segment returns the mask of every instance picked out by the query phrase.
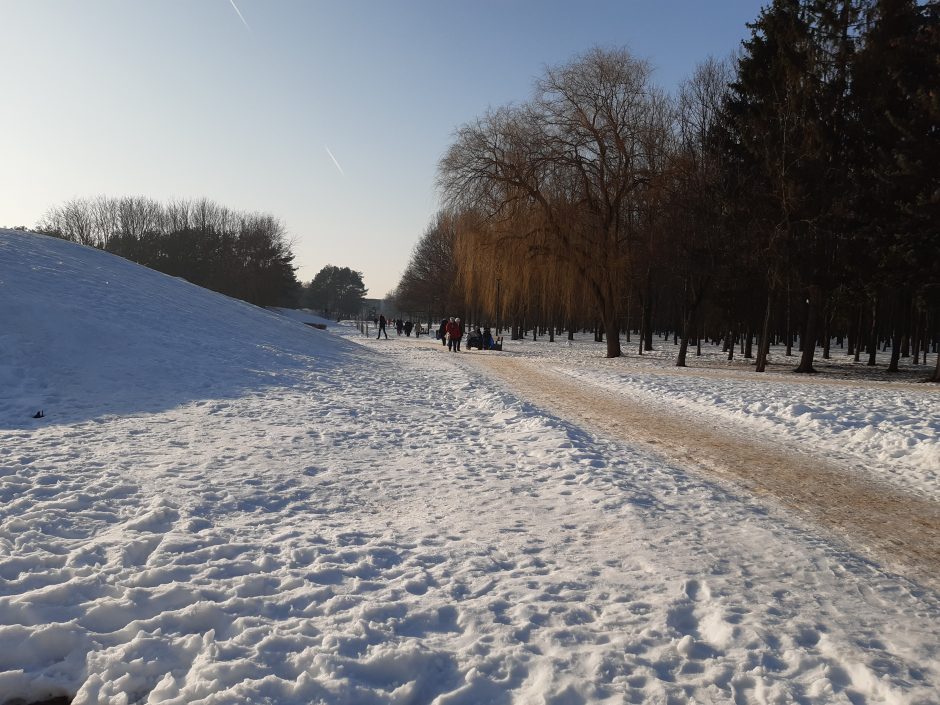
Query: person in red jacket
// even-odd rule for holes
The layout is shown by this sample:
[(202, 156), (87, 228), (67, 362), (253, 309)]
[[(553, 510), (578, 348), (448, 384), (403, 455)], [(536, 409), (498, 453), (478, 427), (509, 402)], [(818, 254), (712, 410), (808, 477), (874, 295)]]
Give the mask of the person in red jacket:
[(461, 333), (459, 325), (453, 316), (451, 317), (446, 324), (446, 332), (447, 346), (449, 351), (453, 352), (457, 350), (457, 346)]

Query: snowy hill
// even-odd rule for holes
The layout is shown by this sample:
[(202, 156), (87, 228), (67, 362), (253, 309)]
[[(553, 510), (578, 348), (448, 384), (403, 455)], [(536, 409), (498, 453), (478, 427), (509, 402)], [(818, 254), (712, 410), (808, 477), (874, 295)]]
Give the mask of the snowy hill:
[(940, 687), (940, 595), (889, 571), (780, 506), (618, 440), (591, 432), (519, 399), (471, 361), (423, 338), (366, 339), (340, 325), (323, 332), (302, 324), (309, 314), (277, 314), (223, 297), (89, 248), (26, 233), (0, 230), (0, 705), (64, 697), (76, 705), (311, 705), (678, 703), (756, 705), (844, 703), (935, 705)]
[(104, 415), (163, 410), (195, 399), (237, 396), (248, 391), (260, 392), (266, 385), (282, 383), (311, 368), (331, 369), (356, 353), (355, 346), (249, 304), (217, 294), (93, 248), (29, 233), (0, 230), (0, 385), (6, 392), (0, 400), (0, 425), (29, 425), (23, 421), (42, 408), (51, 424)]

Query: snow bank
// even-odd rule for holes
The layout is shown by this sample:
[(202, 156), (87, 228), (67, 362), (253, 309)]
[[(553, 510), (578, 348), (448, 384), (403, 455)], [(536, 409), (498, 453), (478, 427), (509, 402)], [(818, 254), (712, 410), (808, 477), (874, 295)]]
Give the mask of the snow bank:
[(0, 425), (18, 425), (42, 408), (51, 424), (107, 415), (161, 410), (202, 398), (229, 398), (295, 380), (309, 368), (334, 369), (356, 348), (266, 310), (215, 293), (92, 248), (31, 233), (0, 231), (0, 295), (5, 303), (0, 310), (0, 383), (7, 392), (0, 400)]

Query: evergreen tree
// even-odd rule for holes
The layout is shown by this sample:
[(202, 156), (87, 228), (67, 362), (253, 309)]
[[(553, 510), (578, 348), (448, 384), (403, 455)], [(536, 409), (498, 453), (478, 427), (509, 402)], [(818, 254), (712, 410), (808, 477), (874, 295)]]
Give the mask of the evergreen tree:
[(363, 301), (368, 291), (364, 286), (361, 272), (354, 271), (347, 267), (339, 267), (328, 265), (319, 271), (312, 281), (305, 288), (302, 299), (305, 306), (320, 311), (327, 317), (353, 317), (361, 311)]
[(862, 125), (857, 176), (857, 206), (867, 239), (866, 251), (873, 260), (872, 273), (876, 284), (882, 288), (893, 312), (891, 329), (892, 351), (889, 371), (897, 371), (902, 344), (911, 332), (911, 313), (917, 300), (936, 303), (940, 278), (940, 239), (936, 230), (940, 217), (940, 96), (940, 10), (936, 3), (922, 6), (913, 0), (878, 0), (858, 63), (856, 107)]

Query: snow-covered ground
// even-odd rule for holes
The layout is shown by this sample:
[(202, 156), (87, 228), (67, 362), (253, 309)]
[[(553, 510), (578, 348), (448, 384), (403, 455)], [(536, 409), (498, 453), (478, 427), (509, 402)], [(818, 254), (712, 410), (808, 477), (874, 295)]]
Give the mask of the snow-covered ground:
[(930, 371), (924, 365), (918, 370), (907, 364), (899, 378), (856, 368), (836, 353), (832, 362), (818, 361), (817, 367), (829, 373), (817, 377), (793, 375), (794, 358), (786, 359), (782, 348), (771, 350), (775, 371), (759, 376), (752, 371), (753, 361), (737, 357), (730, 365), (718, 346), (705, 345), (703, 358), (688, 357), (689, 369), (674, 368), (676, 349), (670, 342), (657, 341), (654, 351), (639, 358), (632, 344), (624, 357), (611, 360), (602, 358), (604, 345), (585, 340), (548, 342), (544, 340), (504, 341), (505, 350), (515, 355), (537, 358), (541, 366), (555, 370), (612, 393), (627, 395), (660, 412), (696, 417), (746, 438), (776, 441), (821, 455), (873, 478), (940, 501), (940, 390), (936, 385), (911, 383), (927, 377)]
[[(377, 341), (334, 326), (326, 331), (220, 296), (91, 249), (39, 236), (0, 230), (0, 704), (67, 694), (78, 704), (353, 703), (937, 703), (940, 690), (940, 595), (885, 572), (774, 509), (638, 450), (543, 414), (488, 379), (466, 358), (408, 338)], [(863, 459), (874, 448), (918, 478), (908, 485), (936, 498), (930, 460), (938, 421), (936, 405), (893, 387), (868, 401), (846, 386), (818, 384), (788, 402), (793, 387), (754, 389), (732, 378), (642, 374), (628, 362), (606, 361), (568, 368), (588, 382), (711, 413), (743, 428), (829, 451), (829, 428), (847, 434), (838, 449), (873, 473), (881, 463)], [(788, 423), (787, 404), (815, 405), (822, 425)], [(560, 367), (573, 349), (518, 346)], [(850, 420), (880, 417), (864, 442)], [(907, 433), (913, 445), (877, 438)], [(767, 405), (742, 412), (739, 400)]]

